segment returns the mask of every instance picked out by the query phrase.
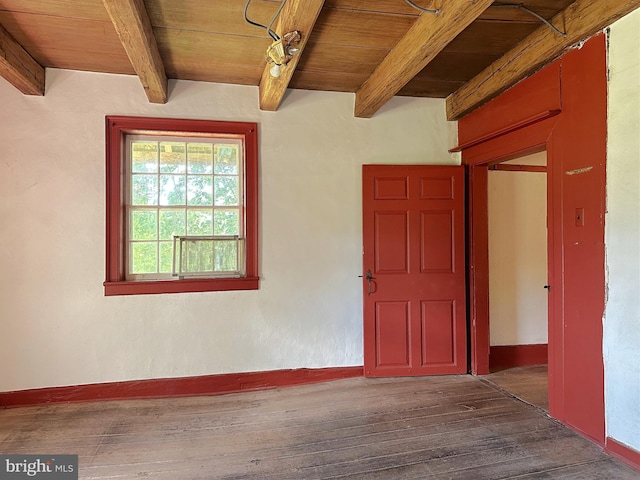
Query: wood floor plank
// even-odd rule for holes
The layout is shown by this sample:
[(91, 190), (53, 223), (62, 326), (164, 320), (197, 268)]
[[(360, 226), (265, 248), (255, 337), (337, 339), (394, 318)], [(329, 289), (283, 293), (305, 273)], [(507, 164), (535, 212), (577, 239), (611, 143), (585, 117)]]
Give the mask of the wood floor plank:
[[(252, 438), (252, 444), (247, 443), (247, 433), (238, 436), (231, 432), (224, 435), (224, 441), (216, 446), (216, 454), (224, 456), (226, 462), (244, 458), (249, 454), (256, 458), (273, 458), (280, 459), (286, 457), (316, 455), (328, 452), (349, 450), (362, 445), (372, 445), (388, 443), (406, 443), (408, 438), (419, 438), (429, 435), (442, 435), (458, 430), (465, 431), (474, 426), (482, 425), (482, 419), (486, 419), (484, 428), (491, 426), (497, 417), (495, 410), (489, 410), (489, 414), (478, 412), (465, 411), (452, 417), (447, 415), (439, 416), (409, 417), (405, 420), (388, 422), (382, 419), (376, 422), (365, 419), (358, 425), (351, 425), (345, 428), (337, 426), (321, 429), (314, 429), (305, 424), (269, 432), (258, 432)], [(104, 444), (100, 450), (101, 458), (106, 460), (111, 456), (124, 463), (128, 462), (128, 455), (121, 452), (123, 445), (119, 444), (112, 445)], [(145, 461), (156, 461), (160, 454), (152, 443), (146, 445), (135, 445), (135, 455), (146, 454)], [(189, 455), (202, 455), (203, 458), (212, 453), (205, 448), (190, 446)], [(217, 441), (214, 436), (198, 438), (201, 445)], [(518, 419), (523, 415), (518, 413)]]
[(551, 479), (558, 480), (638, 480), (640, 477), (640, 473), (631, 468), (619, 464), (611, 459), (605, 458), (577, 465), (564, 466), (539, 472), (524, 475), (512, 478), (519, 480), (547, 480)]
[[(10, 453), (58, 452), (79, 454), (80, 478), (97, 480), (143, 478), (182, 480), (210, 479), (223, 480), (241, 479), (280, 480), (321, 479), (496, 479), (500, 478), (629, 479), (637, 473), (602, 453), (600, 449), (548, 417), (543, 411), (519, 401), (483, 380), (469, 376), (373, 379), (356, 378), (283, 389), (208, 397), (115, 401), (0, 410), (0, 451)], [(514, 385), (522, 382), (504, 377)]]

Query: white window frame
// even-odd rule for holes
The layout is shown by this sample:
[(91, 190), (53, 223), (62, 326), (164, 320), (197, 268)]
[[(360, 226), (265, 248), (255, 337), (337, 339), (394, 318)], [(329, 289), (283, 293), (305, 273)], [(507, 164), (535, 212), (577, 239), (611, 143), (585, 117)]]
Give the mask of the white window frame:
[[(212, 278), (246, 277), (244, 269), (234, 274), (226, 272), (195, 272), (177, 275), (172, 271), (168, 272), (144, 273), (131, 273), (133, 262), (131, 257), (132, 243), (152, 242), (131, 239), (132, 234), (130, 220), (132, 211), (155, 211), (159, 220), (160, 210), (184, 210), (186, 216), (189, 211), (211, 211), (213, 216), (216, 210), (238, 210), (239, 230), (236, 235), (243, 240), (246, 227), (244, 220), (243, 209), (245, 201), (244, 174), (245, 162), (243, 142), (235, 136), (221, 136), (167, 135), (156, 133), (152, 134), (127, 134), (125, 145), (125, 173), (126, 177), (124, 190), (125, 198), (125, 253), (125, 279), (129, 281), (162, 280), (170, 280), (183, 279), (191, 277)], [(238, 170), (239, 198), (239, 206), (217, 206), (187, 205), (161, 205), (159, 201), (156, 205), (132, 205), (132, 189), (134, 173), (132, 171), (132, 144), (138, 141), (184, 143), (205, 143), (213, 145), (220, 144), (230, 144), (237, 145), (239, 150), (239, 166)], [(159, 234), (160, 224), (158, 220), (156, 234), (158, 271), (160, 268), (160, 244), (162, 240)], [(158, 176), (158, 187), (162, 173), (159, 167), (156, 172), (143, 174)], [(215, 177), (232, 175), (216, 174), (212, 171), (211, 175), (213, 185)], [(185, 170), (185, 189), (188, 184), (189, 173)], [(165, 239), (164, 242), (174, 244), (173, 239)], [(240, 263), (243, 267), (246, 261), (242, 257)], [(157, 195), (160, 196), (160, 188)], [(171, 257), (175, 257), (175, 251)]]

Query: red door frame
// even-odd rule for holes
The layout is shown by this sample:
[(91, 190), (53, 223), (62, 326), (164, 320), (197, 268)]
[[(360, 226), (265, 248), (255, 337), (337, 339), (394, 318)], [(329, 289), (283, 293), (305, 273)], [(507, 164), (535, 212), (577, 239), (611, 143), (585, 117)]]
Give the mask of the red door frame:
[[(488, 374), (489, 356), (487, 179), (488, 165), (542, 150), (547, 150), (548, 167), (547, 184), (548, 215), (549, 327), (549, 394), (550, 414), (600, 444), (604, 444), (604, 373), (602, 351), (602, 316), (604, 309), (604, 234), (607, 95), (605, 35), (598, 35), (578, 50), (574, 50), (536, 74), (461, 120), (459, 124), (459, 137), (469, 184), (468, 200), (471, 367), (473, 374)], [(576, 218), (577, 211), (582, 211), (582, 225)]]

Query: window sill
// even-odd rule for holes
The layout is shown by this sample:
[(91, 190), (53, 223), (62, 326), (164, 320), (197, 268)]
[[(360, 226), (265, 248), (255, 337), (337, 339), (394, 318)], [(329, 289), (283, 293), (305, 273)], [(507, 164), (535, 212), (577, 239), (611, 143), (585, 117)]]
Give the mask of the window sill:
[(128, 281), (104, 282), (105, 296), (131, 295), (160, 294), (196, 292), (228, 291), (239, 290), (257, 290), (259, 287), (259, 277), (247, 277), (243, 278), (201, 279), (167, 280), (155, 281)]

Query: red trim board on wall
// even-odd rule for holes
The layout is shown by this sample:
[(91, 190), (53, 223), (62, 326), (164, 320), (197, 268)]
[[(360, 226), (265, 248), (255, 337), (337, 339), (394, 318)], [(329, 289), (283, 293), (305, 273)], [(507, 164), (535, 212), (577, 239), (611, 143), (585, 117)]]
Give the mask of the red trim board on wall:
[(548, 358), (548, 344), (530, 344), (528, 345), (512, 345), (490, 346), (490, 369), (537, 365), (542, 365), (547, 364)]
[(633, 449), (607, 436), (605, 446), (605, 452), (614, 457), (622, 461), (628, 465), (640, 471), (640, 452)]
[(186, 396), (213, 395), (270, 389), (329, 381), (363, 376), (363, 366), (313, 369), (281, 370), (188, 377), (116, 382), (45, 388), (0, 393), (0, 407), (12, 407), (36, 405), (94, 401), (149, 398), (164, 398)]

